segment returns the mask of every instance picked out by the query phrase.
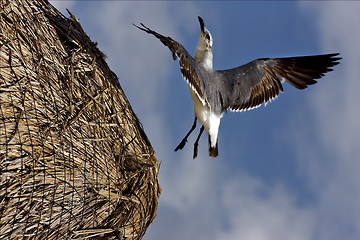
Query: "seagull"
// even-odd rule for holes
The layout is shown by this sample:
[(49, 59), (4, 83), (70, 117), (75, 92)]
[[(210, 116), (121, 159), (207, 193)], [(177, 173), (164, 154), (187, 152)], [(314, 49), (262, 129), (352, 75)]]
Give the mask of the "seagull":
[(202, 18), (198, 17), (200, 25), (200, 36), (198, 45), (194, 59), (181, 44), (169, 37), (166, 37), (152, 30), (141, 23), (141, 27), (134, 24), (133, 25), (143, 31), (156, 37), (166, 46), (170, 49), (174, 60), (179, 59), (181, 74), (189, 86), (190, 94), (194, 104), (195, 119), (190, 130), (175, 149), (175, 151), (182, 149), (185, 145), (189, 136), (196, 127), (197, 119), (202, 124), (199, 134), (194, 144), (193, 158), (196, 159), (198, 152), (198, 142), (205, 128), (208, 137), (209, 157), (218, 157), (218, 132), (220, 120), (225, 112), (230, 111), (240, 112), (256, 108), (267, 103), (277, 97), (283, 90), (282, 83), (287, 82), (296, 88), (301, 90), (306, 88), (310, 85), (317, 83), (316, 79), (323, 77), (325, 73), (334, 70), (331, 68), (339, 63), (340, 57), (337, 57), (339, 53), (281, 58), (261, 58), (235, 68), (224, 70), (213, 70), (213, 56), (212, 51), (213, 39)]

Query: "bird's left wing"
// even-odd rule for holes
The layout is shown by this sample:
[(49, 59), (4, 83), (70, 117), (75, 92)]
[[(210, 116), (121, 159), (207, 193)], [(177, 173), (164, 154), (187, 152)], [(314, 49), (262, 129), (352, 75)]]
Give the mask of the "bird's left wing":
[(145, 26), (141, 23), (142, 28), (134, 24), (133, 25), (141, 30), (153, 35), (160, 40), (163, 44), (169, 48), (172, 54), (174, 60), (179, 59), (180, 66), (182, 75), (189, 85), (195, 92), (203, 104), (206, 102), (204, 98), (201, 90), (203, 87), (203, 83), (201, 82), (197, 72), (199, 72), (198, 68), (199, 68), (197, 64), (193, 58), (181, 44), (169, 37), (166, 37), (152, 30)]
[(284, 58), (268, 58), (258, 59), (242, 66), (233, 69), (217, 71), (218, 78), (222, 80), (222, 85), (227, 93), (221, 93), (222, 97), (226, 95), (228, 99), (222, 101), (228, 104), (223, 109), (229, 109), (233, 111), (243, 111), (258, 107), (263, 103), (265, 103), (278, 96), (279, 92), (283, 92), (282, 82), (286, 81), (293, 86), (299, 89), (303, 89), (310, 85), (315, 84), (317, 79), (321, 78), (327, 72), (332, 71), (332, 67), (338, 64), (341, 58), (337, 57), (338, 53), (321, 55)]

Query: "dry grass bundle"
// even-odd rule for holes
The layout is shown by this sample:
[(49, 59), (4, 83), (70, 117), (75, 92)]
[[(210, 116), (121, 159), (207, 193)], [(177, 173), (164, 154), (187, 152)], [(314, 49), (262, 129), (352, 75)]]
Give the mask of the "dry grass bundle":
[(109, 69), (96, 45), (86, 35), (75, 17), (65, 18), (45, 0), (2, 0), (0, 4), (0, 239), (140, 239), (155, 216), (160, 189), (158, 182), (158, 172), (159, 166), (150, 143), (122, 90), (114, 73)]

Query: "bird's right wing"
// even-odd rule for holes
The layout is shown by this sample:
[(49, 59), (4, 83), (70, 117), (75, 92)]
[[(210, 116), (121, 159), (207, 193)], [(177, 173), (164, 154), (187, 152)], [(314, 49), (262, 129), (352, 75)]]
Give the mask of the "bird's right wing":
[(200, 88), (204, 87), (202, 82), (201, 82), (199, 77), (197, 73), (198, 66), (193, 58), (186, 50), (183, 46), (176, 41), (169, 37), (166, 37), (152, 30), (145, 26), (141, 23), (142, 28), (134, 24), (133, 25), (141, 30), (153, 35), (160, 40), (163, 44), (169, 48), (172, 54), (174, 60), (179, 59), (180, 66), (182, 75), (189, 85), (195, 92), (203, 104), (207, 103)]

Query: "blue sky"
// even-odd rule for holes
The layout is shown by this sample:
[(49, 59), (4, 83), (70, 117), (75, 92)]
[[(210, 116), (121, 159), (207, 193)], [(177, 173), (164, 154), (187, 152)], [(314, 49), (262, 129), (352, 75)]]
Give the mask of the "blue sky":
[[(220, 239), (269, 240), (274, 239), (303, 240), (360, 239), (360, 109), (358, 105), (360, 85), (360, 29), (360, 2), (328, 1), (227, 2), (185, 1), (172, 2), (160, 1), (155, 2), (91, 1), (52, 1), (67, 17), (66, 7), (80, 20), (85, 31), (106, 55), (108, 64), (117, 75), (134, 110), (140, 119), (161, 163), (160, 180), (162, 191), (159, 202), (157, 216), (143, 239)], [(197, 16), (201, 16), (213, 37), (214, 68), (223, 69), (235, 67), (261, 57), (280, 57), (340, 52), (343, 59), (333, 72), (329, 73), (315, 85), (302, 92), (284, 83), (284, 93), (267, 106), (243, 113), (226, 113), (221, 121), (219, 137), (219, 158), (213, 159), (208, 158), (207, 137), (203, 136), (200, 142), (198, 159), (192, 160), (193, 144), (198, 133), (199, 127), (193, 133), (183, 151), (177, 152), (172, 151), (191, 127), (194, 118), (193, 107), (186, 83), (181, 77), (178, 62), (172, 61), (171, 53), (159, 40), (133, 27), (132, 23), (142, 23), (151, 28), (178, 41), (193, 55), (196, 49), (200, 30)]]

